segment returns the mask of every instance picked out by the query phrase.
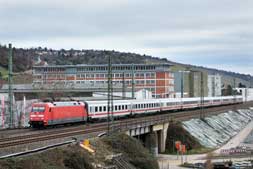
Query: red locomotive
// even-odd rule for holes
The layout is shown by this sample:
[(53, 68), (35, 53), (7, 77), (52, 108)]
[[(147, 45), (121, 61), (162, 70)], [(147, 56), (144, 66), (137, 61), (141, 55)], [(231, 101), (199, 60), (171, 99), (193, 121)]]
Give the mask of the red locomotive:
[(33, 127), (48, 126), (53, 125), (70, 123), (81, 122), (86, 122), (88, 117), (84, 102), (56, 102), (54, 103), (37, 103), (33, 104), (31, 113), (30, 114), (30, 125)]

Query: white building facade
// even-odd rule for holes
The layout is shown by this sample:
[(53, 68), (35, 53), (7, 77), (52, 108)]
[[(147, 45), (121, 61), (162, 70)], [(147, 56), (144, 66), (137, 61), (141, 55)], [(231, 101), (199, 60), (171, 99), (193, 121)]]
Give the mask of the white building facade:
[(236, 91), (242, 94), (243, 99), (244, 103), (246, 101), (253, 101), (253, 88), (236, 88)]
[(221, 76), (217, 74), (215, 75), (208, 75), (208, 97), (212, 97), (221, 96)]

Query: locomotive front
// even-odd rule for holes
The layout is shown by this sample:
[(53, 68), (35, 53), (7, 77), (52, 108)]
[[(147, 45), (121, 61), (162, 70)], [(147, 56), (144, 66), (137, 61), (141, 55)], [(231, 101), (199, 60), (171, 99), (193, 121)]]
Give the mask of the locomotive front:
[(32, 111), (30, 113), (29, 124), (33, 127), (35, 128), (44, 126), (46, 118), (46, 114), (47, 108), (48, 107), (47, 104), (43, 103), (39, 104), (40, 103), (34, 103), (32, 107)]

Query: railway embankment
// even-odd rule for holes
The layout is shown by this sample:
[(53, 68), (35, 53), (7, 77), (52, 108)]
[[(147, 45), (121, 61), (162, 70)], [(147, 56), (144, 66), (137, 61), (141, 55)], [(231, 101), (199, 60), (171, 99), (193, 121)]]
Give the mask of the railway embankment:
[(119, 165), (125, 165), (132, 166), (132, 169), (159, 169), (158, 164), (156, 160), (142, 144), (136, 139), (120, 133), (121, 134), (113, 134), (108, 137), (90, 139), (90, 146), (96, 153), (91, 153), (87, 151), (78, 145), (69, 145), (64, 147), (52, 149), (44, 152), (34, 154), (27, 156), (12, 158), (5, 159), (0, 161), (0, 168), (9, 169), (24, 169), (22, 168), (31, 169), (72, 169), (102, 169), (107, 167), (111, 167)]
[(196, 118), (185, 121), (179, 123), (171, 124), (168, 129), (166, 145), (166, 153), (173, 154), (173, 152), (176, 153), (175, 146), (175, 141), (180, 141), (185, 144), (189, 154), (195, 154), (209, 152), (220, 147), (226, 143), (232, 138), (236, 135), (244, 128), (253, 120), (253, 111), (250, 109), (240, 109), (236, 111), (230, 111), (226, 112), (216, 115), (206, 117), (202, 119)]

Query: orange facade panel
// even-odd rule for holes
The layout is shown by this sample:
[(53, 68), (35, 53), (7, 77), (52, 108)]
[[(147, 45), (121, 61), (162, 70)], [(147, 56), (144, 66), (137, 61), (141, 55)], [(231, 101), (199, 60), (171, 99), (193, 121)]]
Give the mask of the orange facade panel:
[(67, 79), (65, 80), (75, 80), (75, 76), (69, 76), (65, 78)]
[(169, 72), (165, 72), (165, 77), (166, 79), (171, 78), (170, 75), (170, 73)]
[(163, 80), (165, 77), (165, 73), (167, 72), (156, 72), (156, 78), (158, 79), (162, 78)]
[(166, 93), (165, 90), (165, 88), (157, 88), (156, 90), (156, 94), (162, 94)]
[(156, 86), (165, 86), (165, 80), (156, 80)]

